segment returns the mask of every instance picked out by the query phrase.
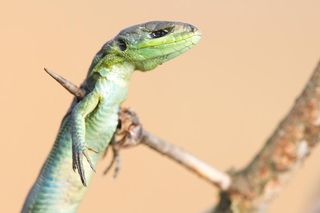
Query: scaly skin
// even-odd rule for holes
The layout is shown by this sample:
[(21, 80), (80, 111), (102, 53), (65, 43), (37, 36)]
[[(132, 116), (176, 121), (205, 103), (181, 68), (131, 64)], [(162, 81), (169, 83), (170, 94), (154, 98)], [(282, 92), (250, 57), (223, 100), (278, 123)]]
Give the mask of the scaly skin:
[(87, 189), (87, 185), (92, 177), (94, 167), (101, 158), (109, 143), (116, 129), (118, 118), (119, 105), (127, 98), (128, 83), (134, 70), (148, 71), (188, 50), (200, 40), (200, 33), (196, 28), (188, 24), (177, 22), (166, 22), (156, 21), (133, 26), (122, 31), (112, 40), (105, 44), (95, 57), (89, 69), (88, 74), (81, 87), (85, 92), (85, 97), (81, 100), (75, 99), (63, 120), (54, 145), (35, 183), (30, 191), (21, 212), (71, 213), (76, 211)]

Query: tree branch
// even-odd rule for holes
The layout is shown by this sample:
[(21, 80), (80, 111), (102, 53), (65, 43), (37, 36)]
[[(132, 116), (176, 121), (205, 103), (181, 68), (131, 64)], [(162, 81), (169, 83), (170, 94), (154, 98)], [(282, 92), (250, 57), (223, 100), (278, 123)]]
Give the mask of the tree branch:
[(142, 143), (161, 154), (166, 156), (185, 167), (190, 171), (196, 174), (200, 177), (221, 189), (221, 190), (225, 190), (229, 188), (231, 181), (230, 176), (212, 167), (206, 163), (200, 160), (193, 155), (174, 145), (166, 142), (151, 133), (147, 131), (144, 131), (143, 136), (141, 143)]
[(300, 96), (299, 96), (291, 110), (279, 125), (260, 151), (254, 158), (248, 166), (241, 170), (232, 174), (232, 183), (230, 187), (227, 191), (221, 192), (221, 198), (219, 203), (213, 212), (259, 212), (265, 208), (267, 203), (280, 192), (282, 188), (288, 181), (310, 153), (318, 143), (320, 135), (320, 64), (318, 64), (311, 78)]

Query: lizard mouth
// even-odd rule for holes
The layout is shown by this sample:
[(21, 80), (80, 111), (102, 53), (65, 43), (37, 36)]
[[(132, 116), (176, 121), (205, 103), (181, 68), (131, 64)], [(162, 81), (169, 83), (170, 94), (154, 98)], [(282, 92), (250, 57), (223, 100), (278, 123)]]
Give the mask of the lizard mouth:
[(170, 47), (173, 49), (166, 54), (165, 54), (161, 57), (163, 61), (164, 62), (174, 58), (189, 50), (201, 40), (201, 32), (197, 30), (197, 31), (194, 32), (189, 36), (182, 39), (176, 40), (176, 41), (165, 44), (164, 45), (172, 46)]

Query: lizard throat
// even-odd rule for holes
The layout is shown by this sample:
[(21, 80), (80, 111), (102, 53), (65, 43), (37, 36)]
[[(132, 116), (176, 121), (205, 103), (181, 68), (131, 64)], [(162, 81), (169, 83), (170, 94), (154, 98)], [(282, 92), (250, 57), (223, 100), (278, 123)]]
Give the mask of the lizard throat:
[(134, 71), (134, 67), (131, 63), (125, 62), (117, 64), (116, 64), (109, 67), (103, 67), (98, 70), (99, 74), (103, 77), (104, 77), (109, 81), (113, 82), (119, 85), (120, 86), (126, 86), (128, 83)]

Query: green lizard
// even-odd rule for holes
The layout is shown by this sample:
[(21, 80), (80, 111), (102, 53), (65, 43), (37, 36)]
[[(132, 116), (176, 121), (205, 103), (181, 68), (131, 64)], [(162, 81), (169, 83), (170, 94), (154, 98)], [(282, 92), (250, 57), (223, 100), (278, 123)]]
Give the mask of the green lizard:
[(84, 98), (80, 100), (75, 98), (68, 112), (62, 121), (60, 129), (53, 147), (35, 182), (28, 195), (22, 210), (23, 213), (30, 212), (70, 213), (76, 211), (87, 189), (87, 185), (91, 178), (96, 164), (101, 158), (109, 143), (116, 129), (118, 122), (118, 113), (120, 105), (127, 97), (128, 83), (134, 70), (148, 71), (169, 60), (174, 58), (188, 50), (200, 40), (201, 35), (197, 28), (189, 24), (178, 22), (155, 21), (133, 26), (123, 30), (113, 39), (105, 44), (96, 55), (90, 67), (86, 78), (81, 86), (85, 94)]

